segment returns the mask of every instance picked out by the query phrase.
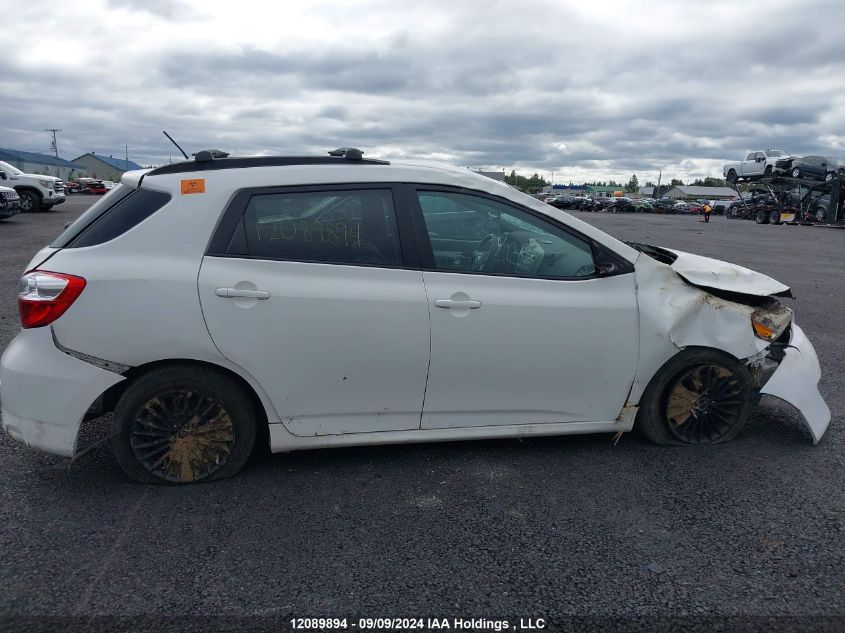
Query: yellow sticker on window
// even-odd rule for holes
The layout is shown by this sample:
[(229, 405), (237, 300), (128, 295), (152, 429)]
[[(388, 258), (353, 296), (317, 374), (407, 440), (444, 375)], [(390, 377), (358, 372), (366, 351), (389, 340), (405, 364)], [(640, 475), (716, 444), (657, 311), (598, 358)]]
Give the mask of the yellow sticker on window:
[(190, 194), (205, 193), (205, 178), (193, 179), (181, 180), (181, 194), (183, 195)]

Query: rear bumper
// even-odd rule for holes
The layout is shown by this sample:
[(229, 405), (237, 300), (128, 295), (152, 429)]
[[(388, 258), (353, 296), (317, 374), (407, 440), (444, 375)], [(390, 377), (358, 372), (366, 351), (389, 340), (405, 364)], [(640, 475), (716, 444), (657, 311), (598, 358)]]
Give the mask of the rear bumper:
[(94, 401), (109, 387), (123, 380), (123, 376), (101, 369), (63, 353), (55, 347), (50, 327), (21, 330), (0, 358), (0, 412), (3, 426), (12, 437), (30, 446), (58, 455), (72, 456), (76, 449), (77, 434), (84, 415)]
[(818, 390), (818, 385), (821, 375), (820, 365), (814, 348), (801, 329), (793, 323), (790, 344), (785, 353), (785, 357), (778, 368), (762, 388), (761, 393), (776, 397), (796, 407), (802, 415), (812, 435), (814, 444), (818, 443), (831, 421), (831, 412)]

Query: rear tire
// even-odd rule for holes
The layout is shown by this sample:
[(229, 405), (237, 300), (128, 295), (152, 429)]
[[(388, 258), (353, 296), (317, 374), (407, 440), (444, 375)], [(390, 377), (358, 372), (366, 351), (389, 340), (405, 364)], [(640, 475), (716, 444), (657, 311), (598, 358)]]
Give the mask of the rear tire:
[(758, 209), (755, 216), (755, 222), (758, 224), (769, 224), (769, 216), (768, 212), (764, 209)]
[(801, 177), (801, 173), (799, 168), (795, 167), (796, 168), (793, 168), (791, 173), (793, 178), (799, 178)]
[(781, 224), (781, 215), (780, 211), (776, 210), (769, 211), (769, 223), (775, 225)]
[(236, 474), (248, 460), (255, 443), (258, 416), (249, 394), (238, 384), (221, 372), (212, 368), (189, 365), (173, 365), (154, 369), (136, 379), (121, 396), (114, 411), (112, 447), (117, 461), (128, 476), (137, 482), (148, 484), (179, 484), (222, 479)]
[(737, 174), (734, 170), (730, 170), (727, 175), (726, 180), (727, 184), (730, 186), (735, 185), (738, 179)]
[(767, 166), (764, 171), (764, 177), (771, 177), (773, 173), (773, 167), (771, 166)]
[(750, 371), (732, 356), (718, 350), (705, 348), (687, 348), (665, 363), (652, 379), (642, 397), (636, 420), (636, 428), (654, 443), (668, 445), (717, 444), (731, 440), (742, 430), (756, 402), (757, 394)]

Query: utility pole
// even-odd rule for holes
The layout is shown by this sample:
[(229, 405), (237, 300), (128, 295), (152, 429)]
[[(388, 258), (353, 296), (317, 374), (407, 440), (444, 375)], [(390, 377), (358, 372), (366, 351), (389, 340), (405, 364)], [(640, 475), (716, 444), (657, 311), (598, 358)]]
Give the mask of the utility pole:
[[(56, 136), (57, 132), (63, 131), (60, 129), (51, 128), (43, 130), (52, 133), (52, 138), (51, 147), (54, 152), (55, 156), (57, 160), (59, 159), (57, 145), (57, 141)], [(59, 165), (57, 163), (56, 168), (58, 177), (61, 177)]]

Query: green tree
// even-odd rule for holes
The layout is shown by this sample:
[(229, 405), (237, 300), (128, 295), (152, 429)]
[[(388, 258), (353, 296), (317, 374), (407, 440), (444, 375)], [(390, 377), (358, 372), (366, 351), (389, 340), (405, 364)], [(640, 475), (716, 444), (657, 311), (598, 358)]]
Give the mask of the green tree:
[(634, 193), (638, 192), (639, 188), (639, 182), (636, 174), (633, 174), (629, 180), (628, 184), (626, 186), (625, 190), (630, 193)]
[(670, 180), (670, 185), (671, 187), (680, 186), (684, 186), (684, 182), (683, 181), (679, 179), (674, 178)]

